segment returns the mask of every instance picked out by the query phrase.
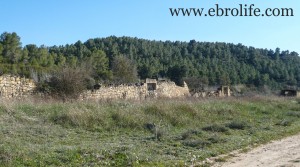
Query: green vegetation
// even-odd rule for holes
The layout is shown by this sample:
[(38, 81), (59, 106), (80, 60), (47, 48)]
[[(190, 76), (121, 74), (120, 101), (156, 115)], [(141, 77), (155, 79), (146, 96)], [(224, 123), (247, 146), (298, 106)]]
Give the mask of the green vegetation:
[(212, 157), (249, 146), (265, 143), (271, 140), (277, 139), (300, 132), (300, 101), (296, 99), (256, 97), (240, 99), (231, 98), (225, 99), (208, 99), (200, 101), (195, 99), (175, 100), (157, 100), (138, 102), (121, 101), (109, 102), (74, 102), (64, 103), (52, 101), (39, 101), (35, 99), (31, 101), (19, 101), (1, 102), (0, 107), (0, 166), (182, 166), (196, 164), (208, 157)]
[(106, 82), (134, 82), (137, 78), (137, 74), (140, 79), (159, 77), (164, 77), (169, 78), (180, 85), (183, 79), (190, 82), (191, 88), (196, 89), (202, 85), (231, 84), (229, 85), (245, 84), (260, 87), (267, 85), (272, 89), (276, 89), (287, 85), (300, 87), (300, 58), (297, 52), (281, 51), (279, 47), (274, 50), (263, 49), (259, 49), (252, 47), (247, 47), (241, 44), (198, 42), (192, 40), (189, 42), (153, 41), (127, 37), (111, 37), (90, 39), (83, 43), (81, 41), (63, 46), (37, 46), (32, 44), (21, 47), (20, 37), (15, 33), (10, 33), (4, 32), (0, 38), (0, 73), (9, 73), (30, 76), (30, 71), (35, 71), (39, 73), (48, 73), (66, 66), (73, 67), (80, 67), (84, 66), (87, 70), (92, 72), (92, 78), (97, 81)]

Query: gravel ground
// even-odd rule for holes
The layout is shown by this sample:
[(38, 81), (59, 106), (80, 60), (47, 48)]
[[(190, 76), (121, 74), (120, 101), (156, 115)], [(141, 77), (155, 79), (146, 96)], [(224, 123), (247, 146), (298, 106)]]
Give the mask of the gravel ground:
[(283, 140), (274, 141), (268, 144), (260, 146), (246, 153), (242, 153), (234, 155), (231, 159), (229, 159), (224, 163), (218, 163), (213, 166), (216, 167), (300, 167), (300, 133), (298, 135), (282, 139)]

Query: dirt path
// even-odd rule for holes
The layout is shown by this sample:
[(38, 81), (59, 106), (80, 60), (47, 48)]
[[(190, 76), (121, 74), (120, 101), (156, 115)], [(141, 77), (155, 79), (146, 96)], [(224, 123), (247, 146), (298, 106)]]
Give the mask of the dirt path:
[(298, 135), (286, 138), (278, 141), (274, 141), (270, 143), (256, 148), (249, 152), (245, 153), (238, 154), (233, 157), (226, 162), (222, 164), (215, 164), (214, 167), (270, 167), (300, 167), (300, 133)]

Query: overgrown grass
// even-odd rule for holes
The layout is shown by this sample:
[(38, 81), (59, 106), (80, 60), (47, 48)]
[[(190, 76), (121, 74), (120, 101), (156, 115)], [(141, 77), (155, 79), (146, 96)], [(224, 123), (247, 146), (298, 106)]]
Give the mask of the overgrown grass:
[(140, 102), (117, 101), (113, 102), (72, 102), (74, 103), (17, 101), (3, 102), (0, 105), (0, 166), (188, 166), (202, 161), (206, 158), (215, 156), (253, 145), (262, 144), (272, 140), (277, 139), (300, 132), (300, 104), (298, 99), (270, 98), (259, 97), (255, 98), (233, 99), (214, 99), (198, 100), (194, 99), (178, 100), (156, 100)]

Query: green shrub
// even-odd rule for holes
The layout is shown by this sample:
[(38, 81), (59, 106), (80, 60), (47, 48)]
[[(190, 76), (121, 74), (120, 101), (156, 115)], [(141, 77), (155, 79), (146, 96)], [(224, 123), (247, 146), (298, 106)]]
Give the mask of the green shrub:
[(112, 113), (112, 119), (117, 127), (124, 128), (141, 129), (142, 129), (142, 124), (138, 121), (140, 120), (135, 119), (135, 117), (127, 113), (128, 114), (120, 112), (119, 112), (116, 112)]
[(300, 111), (290, 111), (286, 113), (288, 114), (286, 115), (296, 117), (300, 118)]
[(226, 132), (229, 130), (224, 126), (216, 124), (212, 124), (214, 125), (210, 125), (202, 128), (202, 130), (206, 131), (219, 132)]
[(182, 105), (175, 106), (175, 110), (180, 114), (182, 115), (186, 115), (192, 117), (198, 116), (197, 115), (197, 110), (196, 110), (189, 105), (184, 104), (180, 104)]
[(50, 87), (50, 91), (52, 96), (58, 99), (63, 99), (61, 100), (65, 101), (69, 99), (77, 99), (84, 90), (86, 90), (86, 79), (89, 75), (82, 69), (78, 68), (74, 68), (66, 67), (53, 74), (53, 75), (48, 83)]
[(292, 125), (292, 121), (290, 120), (283, 120), (277, 123), (276, 124), (276, 125), (283, 126), (291, 126)]
[(197, 139), (198, 140), (186, 140), (181, 143), (184, 145), (190, 147), (203, 148), (211, 144), (210, 142)]
[(12, 155), (11, 157), (10, 151), (1, 146), (0, 149), (0, 161), (2, 164), (3, 165), (8, 164), (12, 159)]
[(208, 140), (209, 142), (214, 143), (223, 143), (227, 141), (218, 135), (214, 135), (208, 138)]
[(153, 115), (157, 117), (161, 118), (165, 116), (166, 116), (166, 114), (162, 109), (155, 105), (151, 105), (153, 106), (147, 106), (144, 110), (145, 113), (151, 115)]
[(201, 131), (197, 130), (189, 130), (185, 132), (181, 135), (181, 139), (184, 140), (190, 138), (195, 135), (197, 136), (197, 135), (201, 134)]
[(243, 121), (233, 121), (228, 124), (226, 126), (231, 129), (243, 130), (247, 128), (248, 127), (250, 126), (245, 122)]

